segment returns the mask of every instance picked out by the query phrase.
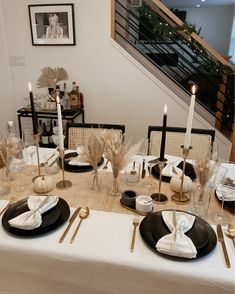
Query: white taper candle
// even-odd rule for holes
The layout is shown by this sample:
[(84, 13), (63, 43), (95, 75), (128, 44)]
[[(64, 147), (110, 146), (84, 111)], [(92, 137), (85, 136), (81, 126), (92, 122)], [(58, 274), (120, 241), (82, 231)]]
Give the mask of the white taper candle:
[(59, 96), (56, 97), (57, 107), (57, 111), (58, 121), (59, 137), (59, 142), (60, 150), (64, 150), (64, 142), (63, 127), (61, 111), (61, 107), (60, 100)]
[(194, 84), (192, 87), (192, 93), (190, 106), (189, 111), (187, 125), (187, 127), (184, 142), (184, 148), (187, 149), (190, 147), (191, 143), (191, 132), (192, 126), (193, 116), (195, 101), (196, 96), (195, 95), (196, 88)]

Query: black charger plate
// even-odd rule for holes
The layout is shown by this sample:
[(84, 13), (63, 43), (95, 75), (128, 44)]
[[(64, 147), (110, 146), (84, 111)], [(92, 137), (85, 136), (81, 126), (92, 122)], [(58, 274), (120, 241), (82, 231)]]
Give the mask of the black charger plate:
[[(77, 157), (78, 155), (78, 153), (76, 152), (71, 152), (66, 154), (65, 153), (64, 160), (64, 168), (66, 171), (73, 172), (88, 172), (94, 169), (92, 167), (91, 165), (70, 165), (69, 162), (71, 159), (71, 157)], [(98, 164), (98, 167), (102, 165), (104, 163), (104, 159), (103, 156)]]
[[(150, 214), (145, 217), (142, 221), (139, 228), (141, 236), (145, 242), (155, 253), (174, 260), (188, 261), (193, 259), (190, 259), (181, 257), (177, 257), (164, 254), (158, 251), (155, 246), (159, 239), (166, 235), (170, 233), (170, 232), (164, 221), (162, 217), (161, 211)], [(214, 231), (210, 225), (206, 221), (196, 216), (195, 222), (193, 226), (186, 234), (193, 242), (197, 250), (197, 255), (196, 259), (200, 258), (208, 254), (213, 251), (217, 243), (216, 235)]]
[[(194, 170), (193, 165), (187, 162), (186, 161), (185, 170), (185, 175), (191, 178), (191, 180), (195, 180), (196, 179), (196, 175)], [(159, 166), (156, 164), (152, 169), (152, 173), (155, 177), (159, 178), (160, 171), (159, 170)], [(170, 182), (171, 178), (172, 177), (166, 176), (162, 176), (162, 181), (166, 182)], [(181, 169), (183, 169), (183, 161), (181, 161), (178, 165), (177, 167)]]
[(70, 215), (70, 209), (67, 203), (64, 199), (60, 198), (56, 206), (52, 208), (46, 212), (42, 214), (42, 222), (41, 226), (32, 230), (24, 230), (12, 227), (9, 225), (8, 221), (13, 218), (29, 210), (27, 204), (27, 197), (15, 203), (8, 208), (4, 214), (2, 220), (2, 224), (5, 230), (11, 234), (21, 236), (29, 237), (46, 233), (55, 229), (67, 221)]
[[(228, 209), (229, 210), (235, 214), (235, 201), (224, 201), (224, 208)], [(221, 202), (222, 202), (218, 197), (215, 189), (215, 195), (217, 200), (222, 204)]]

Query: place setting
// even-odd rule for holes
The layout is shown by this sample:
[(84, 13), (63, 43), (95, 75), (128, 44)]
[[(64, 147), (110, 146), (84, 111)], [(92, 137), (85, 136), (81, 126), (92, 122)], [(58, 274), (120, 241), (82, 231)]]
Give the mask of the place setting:
[(66, 222), (70, 215), (70, 209), (68, 203), (64, 199), (57, 196), (39, 195), (30, 195), (29, 197), (16, 201), (10, 205), (7, 205), (4, 213), (2, 217), (2, 226), (6, 232), (12, 235), (24, 237), (32, 237), (44, 234), (52, 231), (56, 229)]

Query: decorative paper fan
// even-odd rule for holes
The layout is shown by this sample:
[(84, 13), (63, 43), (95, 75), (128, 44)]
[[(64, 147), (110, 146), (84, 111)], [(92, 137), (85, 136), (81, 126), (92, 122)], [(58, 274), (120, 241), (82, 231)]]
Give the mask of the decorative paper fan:
[(39, 88), (44, 87), (55, 87), (59, 81), (66, 80), (68, 79), (68, 75), (64, 68), (59, 67), (57, 68), (46, 67), (41, 70), (42, 73), (40, 77), (39, 77), (37, 81), (37, 85)]

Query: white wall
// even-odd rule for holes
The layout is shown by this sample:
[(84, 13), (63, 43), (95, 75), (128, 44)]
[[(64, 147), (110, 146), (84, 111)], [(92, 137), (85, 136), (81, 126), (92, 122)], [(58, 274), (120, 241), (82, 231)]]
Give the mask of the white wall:
[(222, 55), (228, 55), (229, 46), (230, 42), (231, 35), (232, 25), (234, 14), (234, 6), (230, 5), (225, 6), (202, 7), (198, 8), (188, 8), (183, 10), (187, 11), (186, 21), (189, 23), (195, 24), (197, 29), (202, 28), (200, 34), (207, 43), (214, 49)]
[(1, 1), (0, 3), (0, 34), (1, 38), (0, 47), (0, 140), (3, 135), (6, 131), (6, 122), (13, 119), (12, 96), (13, 98), (12, 91), (12, 86), (10, 74), (10, 70), (8, 60), (7, 50), (5, 37), (4, 26), (2, 11), (1, 6)]
[[(26, 66), (11, 67), (12, 80), (16, 101), (14, 105), (14, 112), (23, 105), (23, 98), (27, 93), (27, 84), (30, 79), (36, 92), (35, 85), (41, 69), (46, 66), (63, 67), (68, 71), (71, 81), (76, 79), (85, 97), (85, 112), (86, 122), (111, 123), (120, 123), (126, 125), (127, 136), (136, 140), (147, 135), (147, 125), (162, 125), (162, 115), (164, 104), (168, 103), (168, 125), (175, 126), (186, 126), (188, 107), (184, 104), (171, 92), (155, 78), (145, 70), (117, 45), (110, 38), (110, 0), (91, 0), (69, 1), (75, 3), (76, 38), (77, 46), (32, 46), (31, 41), (28, 12), (28, 4), (48, 3), (48, 1), (2, 0), (3, 10), (8, 49), (8, 55), (13, 56), (25, 56)], [(211, 127), (196, 114), (193, 127), (206, 128)], [(50, 3), (65, 3), (61, 0), (51, 0)]]

